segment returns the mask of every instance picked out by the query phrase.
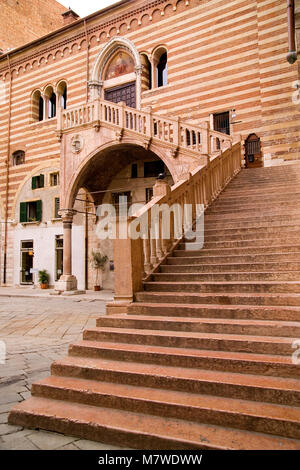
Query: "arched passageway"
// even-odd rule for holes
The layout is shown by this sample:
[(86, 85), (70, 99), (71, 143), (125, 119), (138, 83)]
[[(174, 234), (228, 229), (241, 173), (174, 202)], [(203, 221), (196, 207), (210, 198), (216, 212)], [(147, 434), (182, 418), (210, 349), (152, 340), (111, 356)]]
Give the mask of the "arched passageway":
[(113, 245), (112, 240), (98, 240), (96, 232), (97, 219), (96, 212), (97, 207), (103, 203), (114, 205), (117, 214), (121, 195), (127, 198), (128, 208), (134, 203), (145, 204), (152, 198), (154, 185), (159, 174), (164, 173), (167, 181), (171, 186), (174, 181), (172, 175), (162, 159), (155, 153), (137, 144), (122, 143), (114, 145), (96, 152), (85, 161), (71, 182), (65, 198), (66, 209), (62, 208), (64, 227), (64, 260), (63, 275), (59, 283), (65, 283), (69, 278), (73, 283), (73, 289), (76, 282), (72, 272), (72, 225), (84, 224), (84, 242), (76, 250), (76, 262), (78, 266), (78, 258), (83, 258), (85, 269), (85, 288), (92, 289), (94, 285), (94, 279), (95, 275), (91, 261), (92, 253), (99, 253), (108, 258), (104, 268), (102, 285), (106, 288), (113, 289)]

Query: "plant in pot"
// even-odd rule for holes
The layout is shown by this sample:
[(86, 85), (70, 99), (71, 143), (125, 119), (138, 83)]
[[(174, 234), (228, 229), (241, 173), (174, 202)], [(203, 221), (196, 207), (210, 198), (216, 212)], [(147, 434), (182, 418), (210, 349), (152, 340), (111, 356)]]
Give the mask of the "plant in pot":
[(100, 291), (102, 287), (101, 285), (102, 283), (102, 278), (100, 282), (99, 281), (99, 274), (103, 272), (106, 264), (109, 258), (105, 255), (103, 255), (99, 252), (92, 251), (90, 261), (92, 265), (96, 272), (94, 291)]
[(49, 279), (50, 277), (46, 270), (40, 270), (38, 273), (38, 278), (40, 285), (41, 289), (47, 289), (49, 285)]

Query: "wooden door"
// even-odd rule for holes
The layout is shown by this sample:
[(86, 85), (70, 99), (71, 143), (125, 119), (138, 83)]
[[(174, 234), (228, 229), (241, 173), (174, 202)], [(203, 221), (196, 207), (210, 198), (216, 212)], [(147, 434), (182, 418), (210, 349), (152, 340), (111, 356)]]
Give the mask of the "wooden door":
[(117, 87), (107, 90), (105, 90), (105, 100), (110, 101), (115, 103), (124, 102), (125, 102), (127, 106), (134, 108), (136, 108), (136, 86), (135, 82), (128, 84)]

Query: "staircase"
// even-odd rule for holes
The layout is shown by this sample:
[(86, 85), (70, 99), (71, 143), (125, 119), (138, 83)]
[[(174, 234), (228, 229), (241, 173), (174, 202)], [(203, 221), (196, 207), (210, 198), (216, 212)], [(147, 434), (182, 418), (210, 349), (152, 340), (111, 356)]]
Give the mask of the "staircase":
[(186, 242), (182, 241), (159, 269), (144, 284), (144, 290), (136, 294), (136, 302), (131, 304), (127, 315), (118, 314), (98, 318), (96, 327), (85, 331), (81, 342), (70, 346), (68, 357), (52, 364), (51, 376), (33, 385), (31, 398), (17, 405), (10, 413), (9, 423), (51, 430), (103, 442), (140, 449), (248, 449), (283, 450), (300, 449), (300, 366), (292, 363), (292, 342), (300, 337), (300, 164), (276, 167), (242, 170), (207, 210), (205, 217), (205, 245), (201, 251), (186, 251)]

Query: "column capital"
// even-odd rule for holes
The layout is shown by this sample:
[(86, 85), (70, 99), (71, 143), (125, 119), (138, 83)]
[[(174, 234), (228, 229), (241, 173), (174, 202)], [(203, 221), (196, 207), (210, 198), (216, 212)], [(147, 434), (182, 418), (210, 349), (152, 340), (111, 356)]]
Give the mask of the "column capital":
[(143, 65), (139, 65), (141, 66), (136, 66), (135, 69), (136, 74), (141, 74), (143, 70)]
[(70, 223), (74, 222), (73, 221), (73, 218), (76, 213), (76, 211), (72, 209), (63, 209), (59, 211), (59, 215), (61, 216), (63, 222)]

